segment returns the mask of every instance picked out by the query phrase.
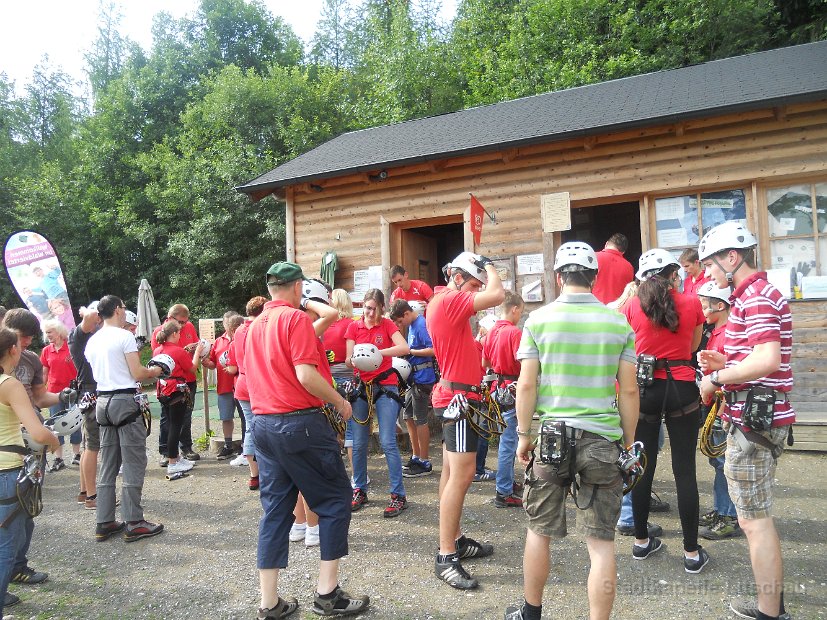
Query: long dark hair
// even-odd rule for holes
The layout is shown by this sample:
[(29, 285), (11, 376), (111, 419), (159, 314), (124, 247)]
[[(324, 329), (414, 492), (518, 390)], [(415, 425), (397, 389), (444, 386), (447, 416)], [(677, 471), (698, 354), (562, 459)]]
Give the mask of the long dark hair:
[[(9, 328), (4, 327), (0, 327), (0, 358), (4, 357), (14, 345), (18, 345), (18, 337), (17, 332)], [(0, 374), (5, 373), (5, 371), (0, 365)]]
[(656, 325), (667, 329), (673, 333), (677, 331), (679, 324), (679, 317), (674, 300), (670, 292), (672, 288), (670, 284), (672, 277), (679, 267), (675, 265), (669, 265), (660, 272), (651, 276), (640, 284), (638, 291), (641, 307), (646, 317)]

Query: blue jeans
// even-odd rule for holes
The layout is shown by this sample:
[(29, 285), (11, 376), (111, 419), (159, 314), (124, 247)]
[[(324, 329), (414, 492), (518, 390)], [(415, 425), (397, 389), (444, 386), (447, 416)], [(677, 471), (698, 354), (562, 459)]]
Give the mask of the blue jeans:
[[(709, 458), (709, 462), (715, 468), (715, 475), (713, 485), (713, 509), (720, 515), (731, 517), (736, 517), (736, 510), (728, 491), (728, 484), (724, 472), (725, 457), (723, 456), (716, 458)], [(723, 443), (726, 439), (726, 431), (722, 430), (714, 430), (712, 434), (712, 439), (715, 444)]]
[[(378, 419), (380, 444), (383, 450), (388, 468), (390, 484), (390, 493), (405, 496), (402, 473), (402, 463), (396, 436), (396, 422), (401, 405), (396, 400), (381, 394), (375, 405), (376, 414)], [(353, 454), (354, 486), (364, 490), (367, 490), (367, 454), (370, 431), (370, 425), (355, 423), (353, 427)], [(354, 418), (363, 421), (367, 419), (368, 411), (368, 402), (360, 397), (352, 405)], [(398, 389), (394, 386), (383, 386), (386, 391), (398, 393)]]
[[(70, 435), (70, 444), (75, 445), (81, 444), (82, 438), (82, 430), (80, 429)], [(58, 413), (64, 410), (64, 406), (60, 404), (49, 407), (50, 414), (50, 418), (55, 416)], [(58, 437), (61, 447), (65, 442), (65, 436), (60, 436)], [(62, 454), (62, 450), (56, 454), (58, 454), (58, 455)]]
[(502, 412), (503, 417), (507, 425), (503, 431), (499, 439), (498, 458), (498, 463), (496, 477), (496, 492), (505, 496), (509, 495), (513, 493), (513, 482), (514, 462), (516, 450), (518, 443), (516, 409), (511, 409)]
[(254, 415), (251, 408), (251, 402), (246, 400), (238, 400), (238, 402), (241, 407), (246, 423), (246, 430), (243, 441), (242, 453), (246, 456), (255, 456), (254, 431), (253, 432), (254, 420)]
[[(0, 598), (0, 605), (5, 598), (9, 582), (13, 574), (27, 566), (26, 556), (31, 540), (35, 521), (24, 512), (18, 512), (15, 518), (8, 523), (6, 527), (0, 528)], [(16, 481), (20, 470), (0, 472), (0, 499), (10, 498), (16, 495)], [(0, 522), (3, 522), (18, 506), (18, 502), (0, 505)], [(0, 619), (3, 613), (0, 609)]]

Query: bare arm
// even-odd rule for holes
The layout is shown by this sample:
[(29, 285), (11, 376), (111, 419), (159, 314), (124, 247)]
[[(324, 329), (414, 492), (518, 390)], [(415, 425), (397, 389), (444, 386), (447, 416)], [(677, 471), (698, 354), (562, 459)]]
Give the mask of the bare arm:
[(58, 394), (47, 391), (45, 383), (41, 384), (31, 385), (32, 398), (38, 407), (44, 408), (59, 404), (59, 399)]
[(420, 357), (434, 357), (433, 347), (427, 347), (429, 348), (417, 349), (411, 349), (410, 354)]
[(692, 339), (691, 350), (692, 352), (697, 351), (701, 341), (703, 333), (703, 325), (697, 325), (694, 330)]
[(320, 337), (326, 330), (331, 325), (338, 319), (338, 310), (332, 306), (313, 300), (307, 300), (305, 304), (306, 308), (316, 313), (319, 317), (313, 324), (314, 331), (317, 337)]
[(633, 362), (621, 361), (618, 369), (617, 378), (619, 386), (618, 395), (618, 408), (621, 420), (624, 446), (630, 446), (634, 442), (635, 432), (639, 417), (640, 406), (639, 397), (639, 391), (636, 380), (636, 367)]
[(130, 372), (135, 380), (141, 382), (157, 378), (163, 373), (162, 369), (156, 366), (149, 368), (143, 367), (140, 362), (140, 357), (137, 351), (125, 354), (125, 356)]
[(395, 345), (379, 351), (384, 357), (398, 357), (410, 354), (409, 346), (401, 333), (397, 331), (393, 333), (392, 337), (393, 345)]
[(296, 374), (299, 381), (305, 389), (313, 395), (327, 402), (334, 404), (344, 420), (348, 420), (352, 414), (351, 404), (335, 390), (332, 385), (325, 380), (319, 373), (314, 365), (308, 364), (300, 364), (295, 366)]
[[(737, 365), (725, 368), (719, 370), (718, 379), (719, 383), (734, 385), (743, 383), (765, 377), (777, 371), (781, 364), (780, 341), (773, 341), (756, 345), (748, 356)], [(701, 386), (701, 394), (707, 398), (717, 389), (711, 382), (708, 374), (703, 379)]]
[(521, 363), (521, 371), (517, 382), (516, 397), (517, 428), (520, 434), (516, 454), (518, 459), (522, 464), (527, 466), (530, 461), (534, 445), (532, 438), (521, 433), (530, 433), (536, 407), (537, 393), (537, 381), (540, 365), (539, 359), (523, 359)]
[(489, 264), (485, 266), (488, 277), (488, 282), (484, 291), (478, 292), (474, 298), (474, 310), (478, 312), (485, 309), (497, 306), (502, 303), (505, 297), (505, 292), (498, 274), (493, 265)]
[(26, 428), (34, 440), (56, 450), (60, 446), (57, 436), (46, 428), (40, 420), (32, 407), (24, 387), (18, 380), (6, 380), (0, 387), (0, 401), (9, 405), (19, 420)]
[(346, 355), (345, 362), (346, 366), (352, 369), (354, 368), (352, 361), (352, 355), (355, 344), (355, 340), (348, 339), (346, 342)]

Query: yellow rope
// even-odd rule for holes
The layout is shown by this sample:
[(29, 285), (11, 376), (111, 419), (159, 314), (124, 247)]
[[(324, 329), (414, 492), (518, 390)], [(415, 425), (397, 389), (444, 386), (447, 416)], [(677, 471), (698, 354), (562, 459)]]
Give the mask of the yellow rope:
[(365, 391), (365, 395), (368, 406), (368, 414), (365, 420), (361, 420), (354, 416), (352, 418), (356, 423), (364, 426), (370, 424), (372, 419), (375, 414), (375, 404), (373, 398), (373, 386), (371, 382), (363, 383)]
[(701, 452), (706, 456), (710, 458), (717, 458), (723, 455), (726, 449), (726, 440), (720, 444), (714, 444), (712, 438), (714, 427), (723, 399), (723, 394), (720, 392), (716, 392), (713, 404), (710, 409), (702, 428), (700, 436), (699, 445)]

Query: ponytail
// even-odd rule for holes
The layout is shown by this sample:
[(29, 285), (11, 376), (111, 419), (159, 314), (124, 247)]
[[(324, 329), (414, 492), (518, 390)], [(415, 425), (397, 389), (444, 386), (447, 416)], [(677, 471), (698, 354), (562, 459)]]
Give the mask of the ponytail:
[(180, 331), (180, 326), (176, 320), (169, 320), (161, 328), (156, 336), (156, 340), (159, 344), (163, 344), (167, 341), (169, 337)]

